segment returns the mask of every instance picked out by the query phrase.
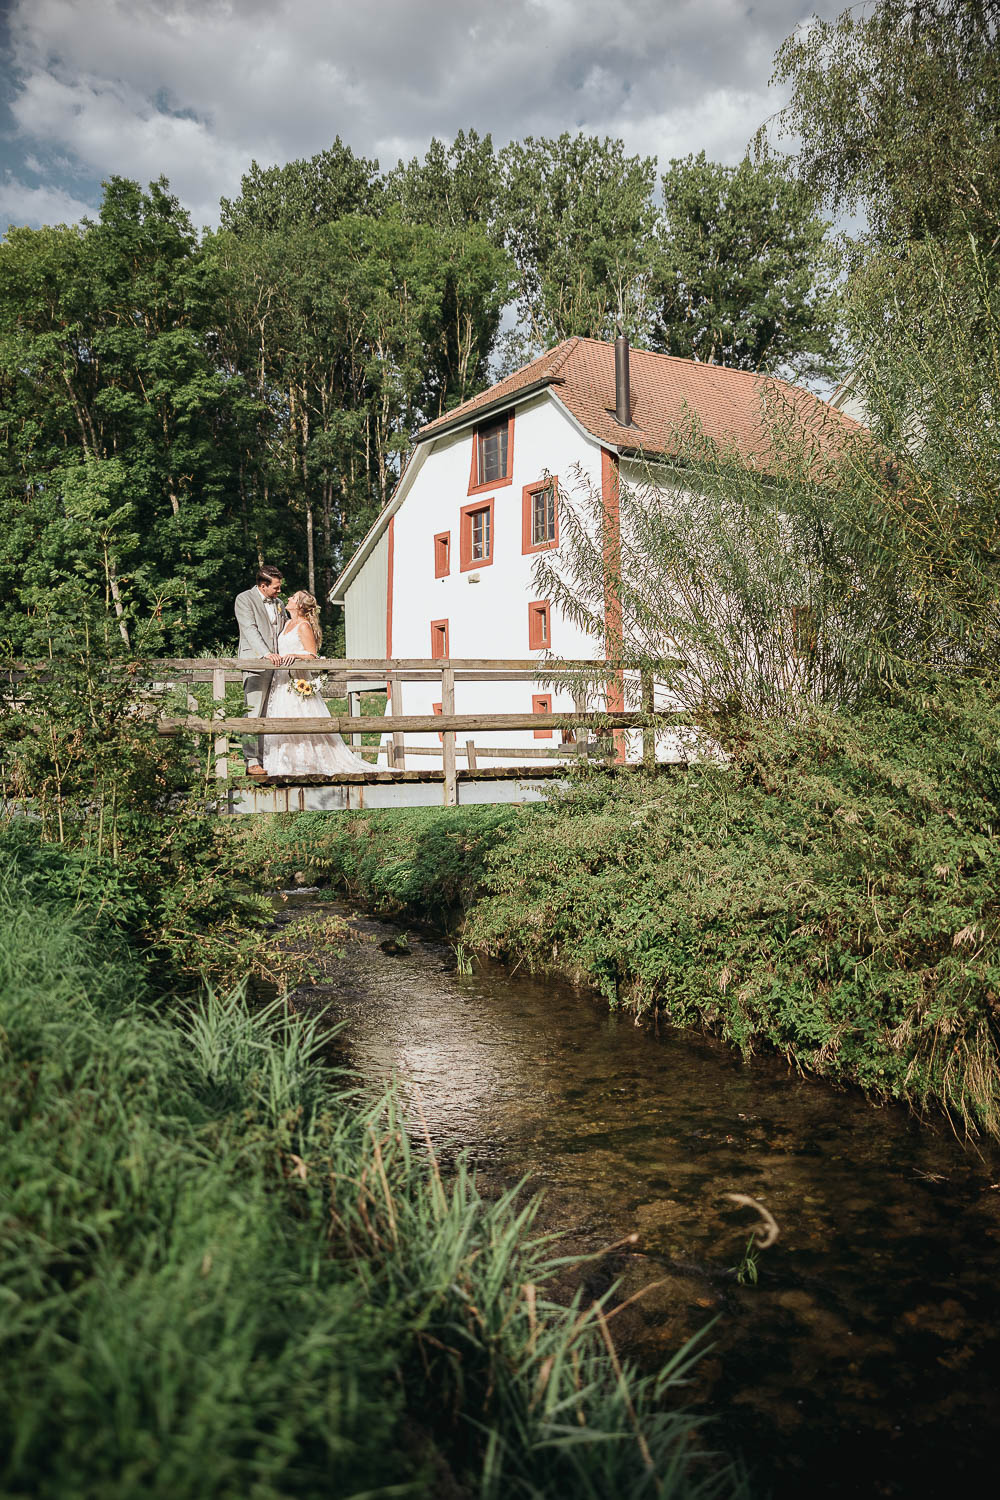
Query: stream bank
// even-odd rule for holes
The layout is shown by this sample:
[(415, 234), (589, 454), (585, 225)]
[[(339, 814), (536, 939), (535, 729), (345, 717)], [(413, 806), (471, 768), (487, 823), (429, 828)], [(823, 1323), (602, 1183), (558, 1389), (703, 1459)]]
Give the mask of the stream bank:
[[(346, 916), (357, 938), (335, 959), (317, 952), (315, 983), (295, 993), (295, 1004), (344, 1024), (335, 1044), (361, 1077), (372, 1083), (396, 1073), (442, 1157), (465, 1149), (484, 1181), (506, 1186), (526, 1173), (546, 1193), (545, 1221), (569, 1235), (569, 1249), (592, 1252), (636, 1234), (639, 1239), (604, 1266), (621, 1281), (620, 1301), (648, 1287), (618, 1320), (619, 1335), (634, 1358), (650, 1368), (715, 1317), (694, 1391), (719, 1446), (746, 1457), (756, 1494), (902, 1496), (945, 1494), (991, 1463), (1000, 1429), (995, 1390), (1000, 1344), (995, 1266), (1000, 1233), (1000, 1162), (965, 1149), (942, 1125), (928, 1127), (900, 1106), (873, 1110), (860, 1095), (800, 1077), (773, 1058), (746, 1065), (720, 1042), (664, 1029), (657, 1034), (560, 983), (477, 961), (472, 973), (457, 972), (453, 947), (334, 903), (319, 902)], [(781, 1226), (779, 1243), (757, 1256), (757, 1284), (735, 1280), (754, 1218), (722, 1197), (745, 1192), (765, 1204)], [(294, 922), (294, 909), (316, 909), (314, 898), (292, 898), (283, 913)]]

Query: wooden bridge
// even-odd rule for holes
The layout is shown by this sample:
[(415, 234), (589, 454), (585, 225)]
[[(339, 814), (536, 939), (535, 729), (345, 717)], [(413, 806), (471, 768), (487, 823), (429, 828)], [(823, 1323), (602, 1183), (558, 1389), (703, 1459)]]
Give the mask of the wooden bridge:
[[(625, 672), (607, 661), (546, 662), (536, 659), (319, 659), (302, 665), (310, 674), (323, 673), (326, 697), (345, 697), (348, 713), (308, 722), (308, 733), (338, 733), (361, 755), (381, 753), (378, 746), (362, 747), (362, 733), (390, 735), (386, 768), (331, 776), (271, 777), (266, 781), (230, 781), (230, 736), (303, 734), (303, 719), (227, 717), (226, 684), (241, 681), (243, 672), (274, 670), (266, 659), (165, 659), (153, 663), (159, 686), (211, 682), (213, 709), (211, 718), (192, 711), (182, 718), (159, 718), (158, 731), (168, 736), (187, 731), (211, 736), (216, 778), (227, 785), (226, 805), (231, 812), (343, 810), (389, 806), (438, 805), (537, 800), (579, 755), (605, 755), (627, 765), (627, 731), (642, 731), (642, 763), (656, 765), (656, 734), (682, 721), (654, 715), (653, 673), (635, 671), (634, 695), (641, 703), (641, 712), (606, 706), (623, 703)], [(581, 675), (606, 685), (603, 708), (587, 708), (586, 696), (575, 690), (572, 712), (455, 713), (455, 683), (533, 682), (557, 687), (560, 680), (578, 684)], [(564, 743), (551, 747), (477, 746), (469, 736), (484, 731), (524, 731), (561, 731)], [(404, 706), (406, 683), (439, 683), (441, 713), (405, 714)], [(392, 711), (380, 716), (361, 714), (362, 692), (387, 691)], [(408, 757), (432, 757), (441, 761), (441, 769), (405, 769)], [(439, 734), (441, 747), (407, 744), (405, 734)], [(480, 760), (511, 761), (510, 766), (480, 766)], [(188, 708), (197, 708), (197, 701), (188, 693)]]

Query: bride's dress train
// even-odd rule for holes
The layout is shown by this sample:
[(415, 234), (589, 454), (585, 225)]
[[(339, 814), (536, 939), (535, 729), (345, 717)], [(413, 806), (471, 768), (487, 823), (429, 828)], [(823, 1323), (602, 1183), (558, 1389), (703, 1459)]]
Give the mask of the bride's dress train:
[[(263, 770), (271, 776), (317, 775), (371, 771), (373, 767), (349, 748), (338, 733), (310, 734), (306, 728), (302, 734), (264, 736)], [(317, 690), (304, 698), (291, 687), (294, 679), (309, 675), (307, 665), (304, 661), (301, 668), (275, 669), (265, 713), (266, 718), (301, 718), (306, 721), (330, 718), (329, 710)], [(285, 656), (302, 649), (295, 627), (290, 627), (279, 638), (279, 652)]]

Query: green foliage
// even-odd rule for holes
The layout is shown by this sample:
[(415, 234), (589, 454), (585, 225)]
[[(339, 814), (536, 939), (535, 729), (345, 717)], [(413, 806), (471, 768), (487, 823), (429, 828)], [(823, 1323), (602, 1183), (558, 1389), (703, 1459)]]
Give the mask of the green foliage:
[(0, 1487), (6, 1493), (76, 1500), (105, 1495), (293, 1496), (470, 1492), (491, 1496), (717, 1496), (739, 1493), (736, 1477), (722, 1465), (699, 1474), (690, 1421), (672, 1407), (686, 1355), (645, 1381), (612, 1368), (596, 1335), (601, 1310), (553, 1306), (543, 1290), (557, 1268), (549, 1240), (531, 1235), (536, 1203), (517, 1206), (518, 1190), (485, 1205), (463, 1165), (448, 1184), (410, 1146), (394, 1096), (364, 1099), (323, 1062), (320, 1024), (287, 1017), (281, 1002), (253, 1013), (238, 991), (226, 999), (212, 993), (166, 1020), (146, 1009), (143, 976), (105, 924), (46, 899), (36, 871), (23, 875), (7, 860), (0, 881), (0, 1127), (4, 1213), (0, 1223), (0, 1361), (6, 1398), (0, 1416)]
[(785, 41), (776, 58), (774, 81), (791, 87), (791, 99), (779, 119), (785, 131), (797, 139), (796, 165), (802, 179), (835, 209), (863, 209), (876, 244), (897, 248), (915, 240), (971, 237), (979, 253), (995, 256), (1000, 228), (1000, 51), (995, 0), (879, 0), (871, 7), (850, 7), (832, 22), (814, 18)]
[(311, 813), (240, 820), (239, 826), (228, 831), (229, 857), (235, 870), (269, 881), (286, 877), (297, 869), (308, 868), (374, 909), (395, 915), (411, 915), (446, 925), (470, 905), (482, 887), (486, 858), (498, 838), (517, 821), (515, 808), (486, 805), (464, 809), (380, 810), (355, 814)]
[(433, 137), (422, 162), (414, 157), (407, 164), (400, 161), (386, 179), (386, 193), (389, 201), (397, 204), (407, 222), (429, 224), (448, 229), (459, 229), (469, 225), (478, 225), (491, 232), (495, 230), (502, 197), (499, 163), (489, 134), (481, 138), (475, 130), (459, 131), (450, 147)]
[(651, 346), (673, 355), (754, 371), (790, 369), (802, 374), (830, 373), (834, 359), (837, 303), (833, 281), (833, 255), (813, 195), (777, 161), (744, 159), (735, 169), (709, 162), (704, 153), (673, 161), (662, 179), (664, 212), (660, 249), (653, 272), (653, 297), (657, 310)]
[(569, 797), (518, 821), (490, 858), (487, 897), (473, 907), (464, 937), (493, 953), (523, 957), (540, 967), (554, 963), (597, 984), (610, 1002), (657, 1014), (683, 1026), (706, 1025), (746, 1053), (767, 1044), (799, 1068), (860, 1085), (877, 1098), (901, 1098), (945, 1108), (972, 1128), (1000, 1134), (998, 996), (1000, 992), (998, 817), (1000, 708), (992, 695), (969, 685), (897, 705), (838, 715), (814, 712), (791, 727), (745, 724), (726, 764), (703, 763), (657, 779), (581, 777)]
[(242, 179), (240, 195), (233, 200), (221, 199), (221, 228), (240, 236), (259, 236), (330, 223), (346, 215), (378, 211), (382, 195), (377, 162), (356, 156), (337, 136), (332, 146), (309, 158), (262, 169), (255, 160)]
[(937, 682), (923, 694), (848, 714), (814, 710), (788, 727), (741, 720), (715, 727), (731, 758), (657, 774), (580, 771), (568, 793), (531, 809), (480, 808), (308, 816), (242, 831), (247, 867), (292, 869), (303, 863), (376, 909), (462, 926), (462, 945), (595, 986), (609, 1002), (686, 1027), (707, 1027), (745, 1053), (771, 1048), (799, 1069), (860, 1086), (873, 1097), (944, 1110), (971, 1129), (1000, 1135), (1000, 853), (1000, 707), (994, 694), (967, 682), (947, 688)]
[(261, 476), (301, 518), (314, 508), (320, 531), (323, 588), (332, 586), (334, 562), (348, 555), (388, 497), (415, 427), (485, 384), (486, 365), (508, 290), (509, 274), (503, 254), (475, 227), (446, 228), (405, 222), (395, 211), (377, 216), (350, 213), (328, 223), (284, 227), (268, 233), (215, 235), (208, 243), (208, 257), (219, 266), (227, 287), (222, 345), (231, 364), (244, 372), (268, 418), (270, 441), (261, 456)]
[(97, 221), (73, 228), (10, 231), (0, 251), (0, 429), (5, 437), (0, 472), (0, 597), (5, 605), (5, 632), (17, 651), (37, 652), (53, 620), (90, 619), (98, 636), (110, 631), (132, 646), (138, 627), (145, 649), (164, 647), (183, 653), (220, 629), (247, 556), (235, 482), (244, 419), (242, 382), (219, 369), (213, 348), (213, 311), (218, 289), (186, 216), (161, 180), (143, 194), (136, 183), (112, 178)]
[(52, 866), (67, 883), (75, 906), (97, 908), (129, 941), (162, 990), (202, 974), (230, 983), (252, 972), (293, 976), (309, 966), (302, 956), (284, 955), (267, 936), (272, 915), (269, 905), (225, 868), (215, 803), (216, 791), (189, 738), (163, 739), (145, 708), (146, 678), (137, 662), (129, 670), (103, 657), (86, 655), (33, 671), (0, 689), (0, 802), (0, 848), (30, 867), (37, 879)]
[(504, 194), (501, 216), (505, 240), (517, 267), (520, 328), (507, 363), (518, 363), (527, 351), (537, 352), (570, 335), (612, 338), (620, 324), (628, 332), (640, 331), (645, 322), (649, 264), (652, 257), (657, 214), (653, 201), (655, 159), (628, 156), (621, 141), (565, 133), (556, 139), (523, 138), (503, 150)]

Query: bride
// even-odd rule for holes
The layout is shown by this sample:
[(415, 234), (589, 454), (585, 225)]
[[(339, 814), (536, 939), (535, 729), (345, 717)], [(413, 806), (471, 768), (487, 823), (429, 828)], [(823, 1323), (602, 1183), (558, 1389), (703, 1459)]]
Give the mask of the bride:
[[(331, 774), (372, 770), (371, 765), (351, 751), (338, 733), (310, 734), (307, 730), (299, 735), (264, 735), (264, 770), (268, 776)], [(266, 718), (301, 718), (306, 721), (329, 718), (330, 714), (315, 682), (304, 671), (293, 669), (275, 670), (265, 712)], [(289, 620), (278, 639), (278, 652), (283, 662), (317, 657), (323, 636), (318, 620), (317, 599), (301, 589), (286, 601)], [(295, 684), (302, 684), (307, 691), (299, 690)]]

